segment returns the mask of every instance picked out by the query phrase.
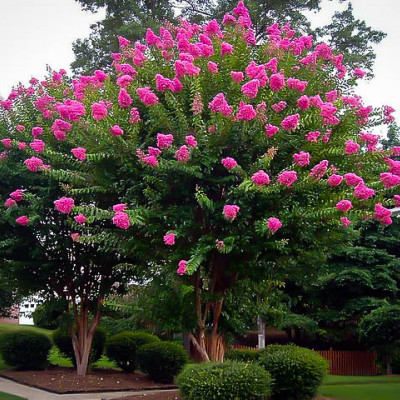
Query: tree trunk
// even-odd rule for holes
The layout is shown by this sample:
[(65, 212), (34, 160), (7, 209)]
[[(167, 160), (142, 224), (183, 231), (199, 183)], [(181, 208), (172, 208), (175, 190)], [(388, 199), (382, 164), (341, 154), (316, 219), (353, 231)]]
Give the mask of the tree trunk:
[(387, 371), (387, 375), (391, 375), (393, 374), (392, 365), (392, 358), (390, 354), (389, 353), (386, 357)]

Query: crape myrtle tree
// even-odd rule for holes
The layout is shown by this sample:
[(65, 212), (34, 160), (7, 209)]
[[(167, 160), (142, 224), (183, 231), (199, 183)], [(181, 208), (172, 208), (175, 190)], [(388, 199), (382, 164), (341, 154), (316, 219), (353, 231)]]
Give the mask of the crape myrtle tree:
[[(76, 58), (71, 66), (75, 73), (92, 73), (96, 69), (109, 67), (110, 54), (118, 51), (117, 35), (121, 35), (132, 41), (142, 37), (147, 27), (153, 28), (167, 20), (173, 22), (176, 18), (183, 17), (191, 22), (204, 23), (214, 19), (221, 20), (224, 15), (235, 7), (236, 2), (232, 0), (165, 0), (156, 2), (125, 0), (75, 0), (81, 5), (83, 10), (97, 12), (100, 8), (104, 8), (106, 12), (105, 18), (92, 26), (92, 31), (89, 37), (84, 39), (79, 39), (72, 45)], [(365, 21), (355, 19), (351, 5), (346, 10), (335, 14), (332, 21), (328, 26), (319, 27), (314, 33), (316, 40), (327, 40), (336, 51), (344, 54), (345, 62), (353, 68), (357, 67), (366, 71), (369, 77), (373, 76), (372, 70), (375, 57), (373, 45), (378, 43), (386, 36), (383, 32), (375, 30), (366, 25)], [(322, 7), (322, 0), (250, 0), (245, 3), (252, 15), (254, 35), (257, 41), (261, 43), (269, 37), (265, 29), (279, 19), (281, 24), (288, 22), (299, 32), (305, 33), (310, 31), (310, 23), (304, 12), (309, 11), (319, 12)], [(334, 0), (339, 4), (347, 0)]]
[[(125, 283), (135, 276), (135, 268), (126, 269), (124, 264), (126, 260), (117, 253), (106, 251), (97, 244), (84, 245), (78, 242), (73, 227), (81, 219), (69, 220), (64, 217), (68, 204), (57, 202), (55, 210), (54, 199), (61, 198), (67, 188), (61, 175), (69, 173), (63, 169), (74, 160), (62, 157), (62, 143), (52, 159), (55, 174), (32, 173), (32, 163), (21, 163), (21, 151), (27, 151), (29, 155), (41, 153), (41, 139), (32, 140), (32, 132), (30, 126), (37, 123), (37, 114), (32, 110), (41, 102), (36, 92), (22, 103), (15, 98), (12, 115), (2, 114), (1, 131), (6, 133), (12, 120), (16, 118), (26, 125), (19, 125), (18, 144), (7, 152), (7, 156), (0, 161), (1, 197), (6, 201), (0, 211), (0, 262), (1, 274), (14, 291), (24, 294), (38, 294), (45, 299), (60, 298), (68, 301), (69, 306), (66, 319), (73, 343), (78, 375), (85, 375), (87, 368), (93, 334), (101, 319), (103, 299), (109, 294), (123, 291)], [(47, 142), (45, 151), (51, 155), (51, 143)], [(104, 235), (108, 227), (99, 227)], [(95, 196), (91, 196), (94, 203), (98, 200)], [(104, 196), (103, 200), (109, 200), (110, 196)], [(29, 213), (29, 218), (21, 215)]]
[[(374, 218), (384, 225), (391, 224), (389, 207), (398, 202), (399, 166), (390, 156), (400, 152), (398, 146), (384, 152), (378, 145), (379, 138), (367, 131), (393, 112), (389, 106), (375, 111), (352, 92), (358, 72), (349, 70), (342, 64), (342, 57), (325, 44), (314, 45), (311, 36), (299, 36), (287, 25), (273, 24), (267, 28), (268, 40), (262, 46), (256, 46), (249, 13), (240, 1), (232, 14), (225, 15), (220, 26), (215, 19), (201, 27), (182, 20), (177, 27), (168, 24), (157, 34), (149, 29), (142, 44), (119, 37), (120, 53), (113, 55), (116, 79), (98, 70), (91, 76), (82, 76), (71, 83), (65, 75), (55, 72), (43, 83), (36, 82), (28, 89), (21, 88), (2, 103), (7, 127), (2, 133), (4, 146), (3, 161), (8, 163), (9, 153), (15, 154), (32, 174), (42, 174), (62, 181), (66, 194), (55, 203), (57, 211), (70, 221), (75, 240), (82, 245), (97, 245), (128, 258), (143, 254), (147, 256), (147, 272), (178, 273), (194, 290), (197, 326), (189, 336), (205, 361), (218, 359), (220, 340), (219, 326), (226, 296), (238, 281), (245, 279), (259, 280), (268, 277), (301, 276), (304, 280), (314, 275), (328, 249), (340, 240), (344, 229), (360, 218)], [(20, 151), (19, 142), (32, 131), (38, 137)], [(36, 121), (20, 132), (16, 126), (22, 124), (26, 114)], [(17, 223), (30, 224), (29, 215), (19, 215)], [(33, 156), (37, 143), (45, 147), (42, 153)]]

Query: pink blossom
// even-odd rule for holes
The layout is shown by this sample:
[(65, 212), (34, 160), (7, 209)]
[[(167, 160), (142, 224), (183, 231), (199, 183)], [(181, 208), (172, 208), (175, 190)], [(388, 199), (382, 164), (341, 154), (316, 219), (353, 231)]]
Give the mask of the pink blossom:
[(368, 199), (373, 196), (375, 195), (375, 191), (372, 189), (367, 187), (364, 183), (361, 183), (357, 185), (354, 192), (354, 196), (358, 198), (363, 200)]
[(72, 121), (77, 121), (83, 116), (87, 113), (86, 112), (84, 105), (80, 102), (75, 100), (68, 99), (64, 99), (64, 103), (58, 103), (55, 107), (57, 111), (60, 115), (62, 119), (66, 119)]
[(62, 197), (54, 202), (56, 210), (60, 211), (62, 213), (68, 214), (74, 207), (75, 205), (74, 203), (74, 199), (66, 197)]
[(279, 131), (279, 127), (269, 124), (268, 124), (265, 126), (266, 134), (268, 137), (273, 137)]
[(357, 143), (351, 140), (347, 140), (345, 144), (345, 154), (350, 155), (357, 153), (360, 149), (360, 145)]
[(351, 201), (347, 200), (341, 200), (336, 204), (336, 208), (340, 211), (344, 212), (348, 212), (349, 210), (353, 208)]
[(189, 135), (185, 137), (185, 140), (188, 146), (191, 147), (196, 147), (198, 143), (197, 142), (196, 138), (192, 135)]
[(119, 87), (123, 88), (127, 88), (134, 79), (132, 76), (128, 75), (124, 75), (119, 77), (118, 77), (116, 82)]
[(257, 113), (256, 112), (254, 108), (251, 104), (245, 104), (242, 100), (239, 104), (239, 108), (238, 112), (235, 116), (240, 120), (246, 120), (248, 121), (254, 119)]
[(172, 134), (164, 134), (158, 133), (157, 136), (157, 147), (161, 148), (159, 149), (164, 149), (170, 147), (173, 142), (174, 138)]
[(353, 74), (354, 72), (355, 77), (362, 79), (366, 74), (367, 73), (358, 68), (356, 68), (353, 70)]
[(57, 130), (67, 131), (68, 132), (71, 130), (72, 126), (73, 125), (69, 123), (60, 119), (56, 119), (53, 123), (51, 129), (53, 132)]
[(239, 207), (236, 205), (225, 205), (223, 209), (223, 213), (225, 218), (232, 221), (237, 217), (237, 213), (240, 211), (240, 207)]
[(282, 227), (282, 223), (281, 222), (278, 218), (272, 217), (271, 216), (268, 220), (268, 228), (273, 234), (279, 229)]
[(380, 179), (382, 182), (385, 188), (391, 188), (396, 186), (400, 184), (400, 176), (398, 175), (393, 174), (389, 172), (388, 173), (384, 173), (380, 174)]
[(281, 123), (281, 125), (285, 130), (290, 131), (296, 129), (299, 123), (300, 115), (298, 114), (294, 114), (296, 115), (290, 115), (285, 118)]
[(308, 96), (304, 95), (297, 100), (297, 104), (301, 111), (302, 110), (307, 110), (310, 106), (310, 98)]
[(56, 130), (53, 132), (55, 137), (58, 141), (62, 141), (66, 139), (66, 133), (62, 131), (58, 130)]
[(238, 164), (235, 159), (234, 159), (230, 157), (225, 157), (227, 158), (223, 158), (221, 161), (223, 165), (226, 169), (231, 169), (235, 168)]
[(130, 116), (129, 123), (134, 124), (132, 123), (137, 123), (141, 121), (140, 115), (138, 109), (135, 107), (130, 110)]
[(122, 203), (118, 204), (117, 204), (113, 206), (113, 211), (116, 212), (121, 212), (126, 210), (127, 206), (126, 204)]
[(214, 63), (216, 62), (209, 61), (208, 64), (208, 68), (209, 72), (214, 74), (218, 73), (218, 64)]
[(254, 79), (250, 81), (242, 86), (241, 90), (243, 94), (249, 98), (254, 98), (257, 96), (260, 85), (260, 83), (258, 79)]
[(394, 195), (395, 207), (400, 207), (400, 195)]
[(399, 156), (400, 154), (400, 146), (393, 146), (391, 149), (393, 157), (394, 156)]
[(293, 155), (294, 163), (300, 166), (306, 166), (310, 164), (310, 153), (302, 151), (299, 153), (297, 153)]
[(268, 174), (264, 171), (263, 170), (259, 170), (259, 171), (253, 174), (251, 178), (251, 181), (255, 183), (258, 186), (262, 186), (270, 183), (270, 179)]
[(341, 222), (343, 226), (343, 227), (347, 227), (352, 223), (351, 220), (350, 221), (347, 217), (344, 217), (340, 218)]
[(104, 71), (100, 70), (95, 70), (94, 73), (94, 77), (100, 82), (104, 82), (106, 80), (108, 76)]
[(101, 120), (106, 118), (108, 114), (108, 110), (103, 100), (99, 102), (91, 104), (92, 115), (95, 120)]
[(78, 242), (80, 237), (80, 234), (76, 232), (75, 233), (71, 233), (70, 235), (71, 239), (75, 242)]
[(360, 183), (362, 183), (364, 182), (362, 178), (357, 175), (353, 173), (348, 173), (344, 175), (346, 185), (351, 186), (356, 186)]
[(180, 78), (186, 75), (191, 76), (195, 76), (199, 75), (200, 71), (201, 71), (199, 67), (196, 67), (193, 63), (193, 62), (182, 60), (176, 60), (175, 63), (175, 68), (176, 78)]
[(24, 142), (19, 142), (18, 144), (18, 148), (19, 150), (23, 150), (26, 148), (27, 144)]
[[(130, 107), (133, 101), (131, 97), (127, 91), (123, 88), (121, 88), (118, 97), (118, 102), (121, 108), (126, 108)], [(147, 105), (151, 105), (150, 104), (146, 104), (142, 97), (139, 93), (140, 88), (136, 90), (142, 102)], [(151, 94), (157, 98), (157, 102), (158, 102), (158, 98), (151, 92)]]
[(185, 162), (189, 159), (190, 153), (187, 146), (186, 145), (182, 145), (175, 153), (175, 158), (180, 162)]
[(280, 112), (284, 110), (286, 108), (287, 104), (285, 101), (280, 101), (277, 103), (272, 105), (271, 108), (276, 112)]
[(292, 78), (288, 78), (287, 81), (287, 85), (289, 89), (295, 90), (301, 93), (302, 92), (305, 90), (308, 84), (308, 82), (299, 80), (300, 79)]
[(113, 224), (122, 229), (128, 229), (130, 226), (130, 222), (128, 214), (122, 211), (117, 211), (112, 219)]
[(23, 226), (25, 226), (30, 222), (29, 218), (24, 215), (19, 217), (15, 220), (18, 224), (19, 224)]
[(4, 205), (9, 208), (11, 208), (17, 205), (17, 203), (14, 199), (10, 198), (9, 198), (5, 201)]
[(383, 207), (381, 203), (377, 203), (375, 206), (375, 216), (374, 214), (375, 219), (381, 222), (381, 224), (385, 225), (389, 225), (392, 223), (392, 219), (390, 217), (392, 213), (393, 212), (384, 207)]
[(45, 144), (42, 140), (36, 139), (34, 141), (30, 143), (30, 145), (31, 149), (35, 151), (35, 152), (40, 154), (41, 153), (43, 152), (45, 148)]
[(110, 128), (110, 130), (111, 134), (116, 137), (117, 137), (124, 134), (124, 132), (122, 128), (118, 125), (115, 125)]
[(285, 78), (283, 74), (284, 73), (278, 73), (271, 75), (269, 82), (272, 91), (278, 91), (284, 88), (285, 84)]
[(76, 216), (75, 215), (74, 219), (77, 223), (81, 224), (85, 223), (87, 219), (85, 215), (81, 214), (80, 214)]
[(241, 82), (244, 78), (244, 76), (243, 72), (239, 71), (237, 72), (232, 70), (230, 74), (232, 79), (237, 83)]
[(165, 78), (160, 74), (156, 74), (155, 79), (156, 77), (156, 89), (160, 91), (170, 90), (172, 91), (174, 90), (174, 86), (173, 81), (167, 78)]
[(390, 172), (397, 175), (400, 175), (400, 161), (389, 159), (391, 158), (387, 158), (386, 160), (385, 158), (386, 163), (388, 164), (390, 168), (389, 169)]
[(277, 180), (278, 182), (279, 183), (288, 187), (290, 186), (298, 179), (296, 171), (284, 171), (279, 175)]
[(23, 200), (23, 191), (22, 189), (18, 189), (10, 193), (10, 197), (16, 201), (18, 202)]
[(121, 36), (118, 36), (118, 40), (119, 44), (121, 47), (130, 46), (130, 44), (131, 44), (129, 40)]
[(317, 143), (319, 138), (321, 134), (321, 132), (317, 131), (311, 131), (305, 135), (305, 138), (307, 141)]
[(75, 148), (71, 149), (72, 154), (78, 159), (78, 160), (83, 161), (86, 159), (86, 149), (82, 147), (77, 147), (79, 148)]
[(233, 46), (230, 44), (226, 42), (222, 42), (221, 45), (221, 55), (223, 56), (227, 54), (232, 54), (233, 52)]
[(180, 275), (184, 275), (186, 273), (187, 269), (187, 261), (183, 260), (181, 260), (178, 265), (177, 273)]
[(329, 102), (333, 102), (337, 99), (338, 95), (338, 91), (336, 90), (335, 90), (325, 93), (325, 97)]
[(39, 168), (43, 166), (43, 162), (41, 159), (34, 157), (32, 157), (24, 161), (24, 163), (28, 169), (29, 170), (33, 172), (37, 172)]
[(44, 131), (42, 127), (33, 127), (32, 130), (32, 134), (34, 138), (36, 138), (41, 135), (42, 135)]
[(219, 112), (223, 114), (225, 116), (232, 114), (233, 111), (231, 106), (229, 106), (228, 102), (227, 102), (224, 94), (222, 93), (218, 93), (208, 105), (211, 111), (211, 112), (215, 113)]
[(2, 139), (1, 141), (3, 144), (5, 148), (12, 148), (12, 140), (8, 138), (4, 138), (6, 139)]
[(171, 246), (175, 244), (175, 239), (176, 235), (173, 233), (169, 233), (165, 235), (164, 235), (163, 239), (165, 244)]
[(151, 166), (155, 167), (159, 165), (159, 162), (156, 156), (152, 155), (148, 155), (146, 156), (145, 156), (140, 160), (144, 163), (150, 166)]
[(16, 127), (17, 131), (21, 132), (25, 130), (25, 126), (21, 125), (16, 125)]
[(149, 146), (148, 149), (149, 155), (152, 156), (156, 157), (160, 156), (162, 152), (161, 151), (160, 149), (153, 147)]
[(322, 178), (326, 172), (327, 171), (329, 162), (326, 160), (322, 160), (322, 161), (313, 167), (310, 172), (309, 176), (318, 180)]

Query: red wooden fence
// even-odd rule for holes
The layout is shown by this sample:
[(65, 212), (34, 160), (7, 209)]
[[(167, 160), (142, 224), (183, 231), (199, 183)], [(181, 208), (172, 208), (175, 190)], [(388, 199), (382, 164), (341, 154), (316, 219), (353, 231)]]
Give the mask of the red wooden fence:
[(338, 351), (330, 349), (326, 351), (316, 351), (330, 363), (330, 369), (329, 373), (335, 375), (351, 375), (360, 376), (377, 375), (378, 372), (376, 362), (377, 356), (376, 352), (366, 351)]
[[(377, 356), (376, 352), (366, 351), (339, 351), (331, 349), (326, 351), (315, 351), (328, 361), (330, 366), (329, 373), (333, 375), (343, 375), (364, 376), (377, 375), (378, 371), (376, 363)], [(251, 347), (233, 343), (232, 348), (237, 349), (255, 349), (258, 347)]]

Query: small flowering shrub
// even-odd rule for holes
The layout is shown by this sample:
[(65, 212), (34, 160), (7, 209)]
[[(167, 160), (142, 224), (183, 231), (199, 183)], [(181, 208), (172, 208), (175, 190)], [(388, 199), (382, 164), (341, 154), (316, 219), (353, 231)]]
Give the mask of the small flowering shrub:
[[(342, 62), (343, 56), (324, 43), (314, 43), (312, 36), (300, 36), (287, 25), (274, 24), (267, 28), (268, 40), (256, 46), (250, 15), (242, 1), (226, 16), (220, 25), (215, 19), (202, 26), (181, 20), (178, 26), (167, 25), (154, 32), (149, 29), (143, 41), (134, 43), (120, 37), (120, 51), (112, 55), (112, 75), (97, 69), (93, 75), (70, 80), (63, 71), (52, 73), (43, 83), (33, 79), (29, 88), (17, 87), (1, 105), (0, 133), (3, 149), (0, 163), (25, 167), (22, 173), (40, 174), (59, 181), (65, 190), (65, 196), (53, 199), (55, 208), (71, 224), (71, 240), (84, 244), (97, 243), (115, 253), (130, 257), (147, 246), (147, 261), (154, 264), (156, 257), (168, 272), (177, 271), (179, 275), (194, 274), (195, 295), (210, 305), (198, 309), (219, 319), (224, 296), (238, 278), (259, 277), (265, 272), (289, 274), (299, 258), (303, 269), (312, 261), (308, 254), (314, 250), (324, 253), (356, 219), (373, 218), (385, 226), (391, 223), (391, 206), (399, 204), (400, 162), (391, 157), (399, 155), (399, 148), (382, 151), (377, 136), (368, 131), (375, 125), (393, 120), (391, 106), (374, 110), (353, 93), (353, 87), (363, 74), (359, 71), (349, 71)], [(32, 200), (5, 198), (5, 217), (11, 224), (25, 226), (38, 222), (33, 201), (34, 187), (19, 188), (17, 184), (13, 190), (23, 189)], [(210, 307), (211, 298), (218, 302), (220, 306)], [(203, 342), (203, 358), (207, 359)], [(200, 320), (209, 321), (206, 314)]]

